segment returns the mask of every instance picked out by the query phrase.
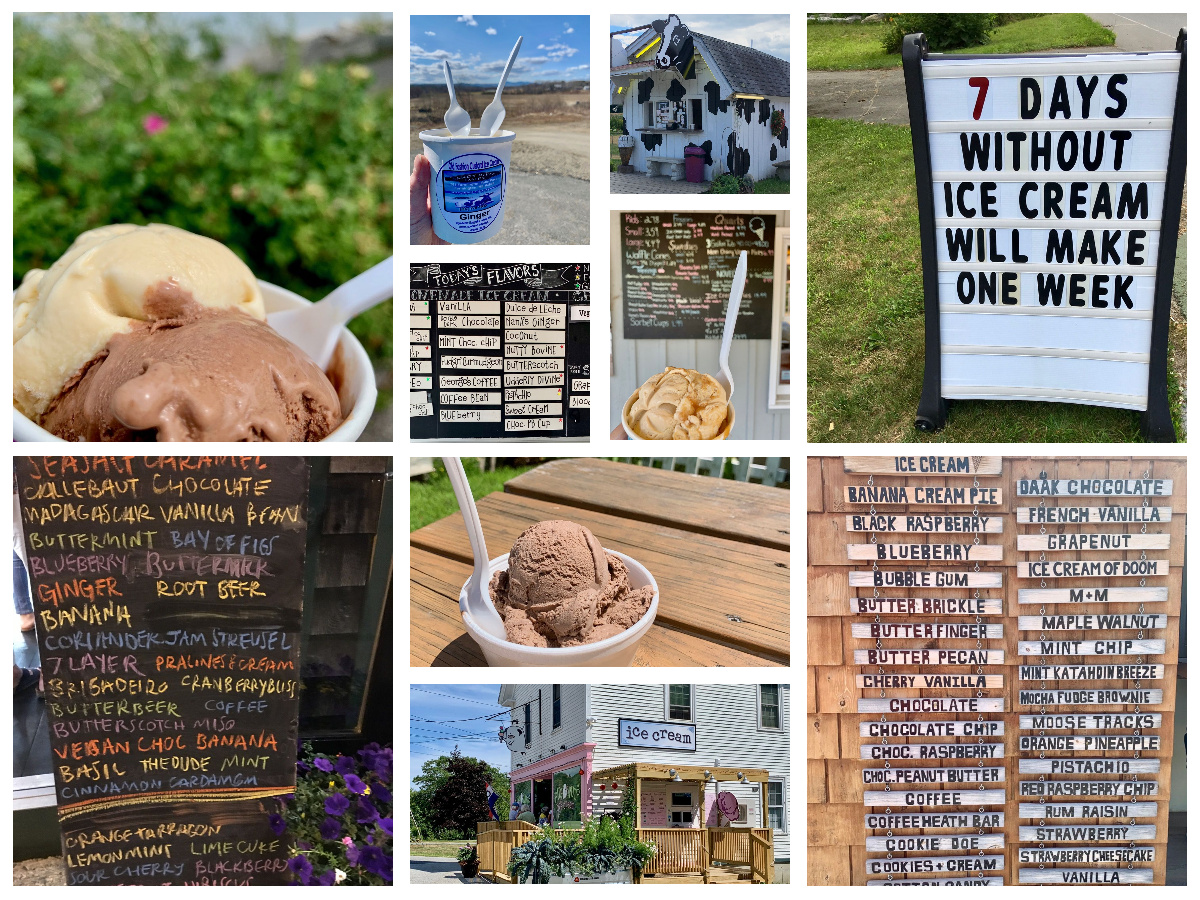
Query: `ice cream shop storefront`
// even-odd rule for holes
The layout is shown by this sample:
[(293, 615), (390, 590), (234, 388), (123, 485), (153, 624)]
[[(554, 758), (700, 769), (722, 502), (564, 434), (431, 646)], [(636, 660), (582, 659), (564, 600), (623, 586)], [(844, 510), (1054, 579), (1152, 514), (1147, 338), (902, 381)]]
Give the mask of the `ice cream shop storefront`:
[[(511, 752), (509, 821), (491, 826), (508, 834), (487, 839), (517, 846), (541, 824), (569, 830), (596, 816), (634, 813), (640, 839), (655, 843), (656, 853), (641, 875), (646, 883), (772, 882), (776, 862), (789, 859), (789, 694), (788, 685), (503, 685), (499, 701), (512, 709), (511, 721), (501, 733)], [(484, 856), (484, 837), (481, 833), (480, 855)]]

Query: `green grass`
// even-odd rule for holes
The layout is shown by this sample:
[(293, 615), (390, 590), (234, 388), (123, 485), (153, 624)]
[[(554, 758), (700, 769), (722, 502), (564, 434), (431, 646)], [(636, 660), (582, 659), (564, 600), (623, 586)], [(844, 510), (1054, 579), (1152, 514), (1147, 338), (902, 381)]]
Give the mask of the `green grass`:
[(410, 856), (435, 857), (456, 859), (458, 849), (470, 841), (444, 841), (410, 842)]
[[(1013, 53), (1082, 47), (1111, 46), (1115, 40), (1113, 33), (1081, 13), (1063, 13), (1022, 20), (998, 27), (991, 33), (989, 42), (982, 46), (949, 51), (953, 53)], [(887, 26), (882, 23), (848, 25), (810, 22), (807, 27), (808, 70), (874, 69), (898, 67), (902, 64), (900, 54), (886, 54), (882, 48), (882, 38)]]
[(781, 179), (776, 177), (772, 177), (755, 182), (754, 189), (754, 194), (786, 194), (790, 193), (790, 183)]
[[(441, 459), (435, 459), (436, 472), (410, 480), (410, 532), (458, 512), (458, 505)], [(494, 472), (481, 472), (474, 458), (465, 456), (463, 464), (476, 501), (491, 493), (501, 490), (507, 481), (535, 467), (534, 465), (508, 466), (498, 465)]]
[[(1139, 442), (1138, 413), (1072, 404), (963, 401), (953, 403), (947, 428), (932, 436), (913, 428), (924, 365), (923, 304), (918, 221), (910, 133), (906, 127), (813, 118), (808, 119), (808, 438), (814, 442)], [(1182, 440), (1179, 381), (1172, 373), (1171, 411)], [(1186, 341), (1185, 326), (1172, 334), (1172, 341)]]

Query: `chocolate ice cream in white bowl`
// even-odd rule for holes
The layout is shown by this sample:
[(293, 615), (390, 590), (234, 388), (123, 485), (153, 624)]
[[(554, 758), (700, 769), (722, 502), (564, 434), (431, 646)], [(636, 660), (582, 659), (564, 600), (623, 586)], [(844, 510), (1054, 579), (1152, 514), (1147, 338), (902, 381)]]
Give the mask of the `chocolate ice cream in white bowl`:
[(364, 348), (343, 328), (328, 374), (266, 324), (266, 313), (309, 305), (309, 300), (256, 279), (236, 255), (218, 242), (167, 225), (112, 225), (84, 233), (49, 270), (31, 270), (14, 296), (14, 438), (37, 441), (353, 441), (362, 433), (375, 402), (374, 375)]
[(657, 583), (648, 570), (629, 556), (603, 548), (588, 528), (568, 521), (548, 520), (531, 525), (517, 538), (509, 554), (490, 560), (489, 594), (504, 623), (506, 640), (501, 640), (479, 627), (463, 607), (464, 626), (480, 646), (490, 666), (563, 666), (632, 665), (638, 643), (655, 620), (659, 596)]

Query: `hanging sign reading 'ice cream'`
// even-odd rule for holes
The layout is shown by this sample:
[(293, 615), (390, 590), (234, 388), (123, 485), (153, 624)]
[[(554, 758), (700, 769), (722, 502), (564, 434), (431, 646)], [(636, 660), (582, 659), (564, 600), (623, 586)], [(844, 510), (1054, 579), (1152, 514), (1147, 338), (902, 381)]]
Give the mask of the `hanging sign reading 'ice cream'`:
[(918, 188), (926, 311), (926, 369), (916, 427), (937, 431), (946, 421), (945, 399), (962, 398), (1072, 402), (1143, 411), (1142, 428), (1148, 440), (1174, 440), (1166, 389), (1167, 329), (1186, 152), (1186, 38), (1181, 31), (1176, 52), (1087, 54), (1033, 57), (929, 55), (923, 35), (907, 35), (903, 53)]

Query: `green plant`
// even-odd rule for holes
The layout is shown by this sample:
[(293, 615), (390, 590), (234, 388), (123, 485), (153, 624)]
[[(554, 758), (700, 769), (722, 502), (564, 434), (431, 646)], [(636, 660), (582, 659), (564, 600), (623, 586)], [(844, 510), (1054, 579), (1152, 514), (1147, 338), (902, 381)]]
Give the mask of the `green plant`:
[(733, 194), (754, 193), (754, 180), (748, 176), (736, 176), (730, 173), (725, 173), (713, 179), (710, 193), (717, 194)]
[(507, 871), (511, 878), (522, 883), (547, 884), (551, 876), (562, 876), (572, 858), (571, 841), (566, 835), (556, 835), (552, 828), (546, 827), (538, 830), (535, 837), (511, 851)]
[(957, 48), (981, 45), (987, 42), (989, 33), (997, 27), (995, 14), (965, 13), (912, 13), (890, 16), (881, 42), (886, 53), (898, 53), (905, 35), (920, 32), (925, 34), (930, 50), (938, 52)]
[[(373, 89), (370, 70), (360, 64), (299, 67), (294, 61), (273, 75), (221, 68), (221, 38), (201, 26), (197, 39), (153, 14), (122, 16), (92, 14), (13, 19), (13, 268), (15, 281), (34, 268), (47, 268), (84, 231), (114, 222), (163, 222), (214, 238), (235, 251), (258, 277), (315, 300), (392, 252), (392, 91)], [(351, 326), (376, 360), (389, 361), (393, 351), (390, 301), (357, 318)]]
[(610, 114), (610, 135), (623, 135), (628, 134), (623, 114)]
[(297, 764), (296, 791), (284, 800), (282, 812), (269, 815), (270, 828), (278, 835), (288, 834), (292, 852), (287, 864), (294, 885), (385, 885), (393, 882), (392, 751), (372, 742), (354, 756), (315, 754), (311, 744), (306, 742)]
[(654, 843), (641, 841), (631, 820), (623, 816), (619, 819), (599, 816), (588, 820), (580, 831), (556, 832), (548, 827), (540, 829), (533, 838), (511, 852), (508, 871), (512, 878), (521, 882), (548, 883), (549, 877), (562, 875), (567, 870), (579, 875), (597, 875), (629, 870), (640, 871), (657, 850)]
[(478, 864), (477, 844), (467, 844), (457, 850), (456, 857), (458, 862), (465, 865)]

